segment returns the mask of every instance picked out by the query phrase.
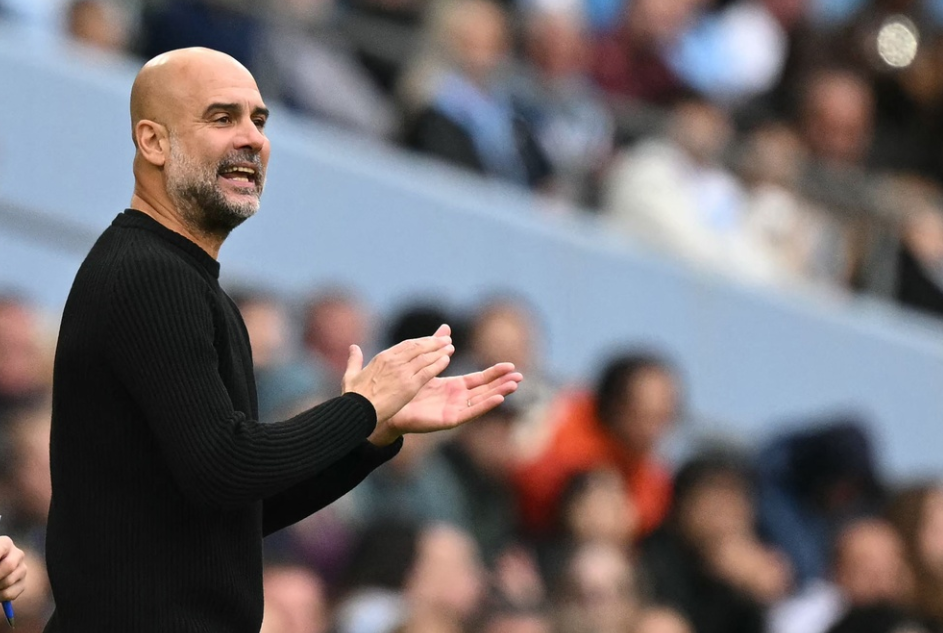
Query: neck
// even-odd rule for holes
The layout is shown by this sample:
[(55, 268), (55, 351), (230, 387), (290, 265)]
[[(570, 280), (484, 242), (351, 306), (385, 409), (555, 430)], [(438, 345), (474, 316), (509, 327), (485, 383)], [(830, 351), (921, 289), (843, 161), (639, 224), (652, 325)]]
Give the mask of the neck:
[(161, 200), (149, 195), (140, 185), (136, 185), (130, 204), (132, 208), (148, 215), (167, 228), (181, 235), (196, 244), (212, 257), (218, 260), (218, 254), (225, 237), (219, 235), (206, 233), (185, 220), (183, 215), (170, 200)]

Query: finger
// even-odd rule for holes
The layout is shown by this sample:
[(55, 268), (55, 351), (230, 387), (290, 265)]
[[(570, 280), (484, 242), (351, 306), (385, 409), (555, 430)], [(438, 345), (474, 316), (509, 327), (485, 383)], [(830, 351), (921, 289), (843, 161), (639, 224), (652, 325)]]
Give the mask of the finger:
[(363, 368), (363, 351), (356, 345), (349, 346), (349, 353), (346, 370), (342, 378), (342, 391), (346, 393), (350, 388), (350, 386), (355, 379), (357, 375), (361, 373)]
[(442, 324), (436, 331), (433, 336), (438, 337), (442, 337), (451, 336), (451, 327), (447, 324)]
[(450, 354), (441, 356), (431, 364), (428, 365), (420, 370), (415, 376), (419, 380), (420, 384), (417, 386), (420, 388), (441, 373), (449, 364), (451, 358)]
[(471, 391), (467, 400), (469, 407), (474, 405), (478, 402), (490, 398), (491, 396), (498, 395), (505, 397), (515, 392), (519, 385), (519, 381), (509, 380), (493, 383), (495, 384), (486, 385)]
[(22, 577), (15, 583), (4, 589), (0, 590), (0, 600), (5, 601), (14, 600), (20, 596), (24, 591), (26, 587), (26, 571), (24, 567), (24, 571)]
[(433, 352), (451, 344), (451, 336), (432, 336), (406, 340), (390, 348), (383, 353), (393, 357), (394, 361), (404, 362), (408, 362), (425, 353)]
[(13, 543), (9, 536), (0, 536), (0, 559), (4, 558), (13, 548)]
[(455, 351), (453, 345), (448, 345), (443, 348), (432, 352), (428, 352), (417, 357), (411, 361), (408, 365), (413, 375), (418, 374), (423, 371), (428, 367), (439, 361), (443, 355), (450, 357)]
[(23, 562), (25, 555), (23, 551), (17, 548), (13, 548), (11, 552), (0, 561), (0, 588), (11, 584), (5, 580), (12, 575)]
[(0, 576), (0, 592), (4, 592), (9, 590), (19, 583), (23, 582), (27, 574), (27, 567), (25, 563), (21, 563), (20, 565), (4, 576)]
[(363, 369), (363, 353), (361, 349), (358, 345), (351, 345), (349, 349), (349, 354), (345, 376), (358, 373)]
[(474, 388), (491, 382), (514, 371), (515, 367), (512, 363), (499, 363), (484, 370), (463, 376), (466, 388)]
[(497, 387), (513, 384), (515, 390), (523, 379), (523, 377), (520, 373), (515, 372), (501, 376), (485, 384), (480, 385), (472, 389), (468, 389), (472, 398), (489, 392)]
[(463, 423), (469, 421), (482, 415), (493, 409), (503, 403), (505, 399), (504, 395), (495, 394), (486, 397), (476, 402), (472, 402), (472, 405), (460, 411), (459, 418), (459, 423)]

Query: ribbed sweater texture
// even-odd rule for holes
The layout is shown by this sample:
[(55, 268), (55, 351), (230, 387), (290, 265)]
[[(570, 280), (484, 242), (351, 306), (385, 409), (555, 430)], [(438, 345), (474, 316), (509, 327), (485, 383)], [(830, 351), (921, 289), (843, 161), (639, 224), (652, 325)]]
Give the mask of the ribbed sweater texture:
[(365, 441), (376, 425), (376, 413), (369, 401), (355, 393), (337, 397), (284, 422), (259, 424), (248, 334), (236, 307), (218, 284), (219, 263), (199, 247), (141, 212), (130, 209), (119, 215), (94, 245), (77, 274), (62, 316), (54, 369), (53, 414), (50, 454), (53, 488), (47, 535), (47, 562), (56, 608), (46, 633), (259, 633), (262, 616), (262, 537), (306, 517), (349, 491), (374, 469), (397, 453), (402, 441), (380, 448)]

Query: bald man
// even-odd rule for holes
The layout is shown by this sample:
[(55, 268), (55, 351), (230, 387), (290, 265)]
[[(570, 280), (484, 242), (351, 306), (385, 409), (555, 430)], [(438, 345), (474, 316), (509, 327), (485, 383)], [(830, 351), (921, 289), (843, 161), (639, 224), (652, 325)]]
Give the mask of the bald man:
[(364, 367), (360, 348), (352, 345), (341, 396), (283, 422), (259, 425), (249, 342), (240, 314), (219, 285), (217, 255), (229, 232), (258, 211), (270, 150), (265, 128), (269, 113), (249, 72), (230, 57), (207, 49), (184, 49), (148, 61), (133, 83), (131, 106), (135, 186), (130, 205), (99, 238), (79, 270), (63, 313), (55, 364), (51, 448), (53, 494), (48, 523), (47, 558), (56, 607), (46, 633), (93, 631), (100, 633), (259, 633), (262, 617), (262, 538), (311, 514), (342, 495), (400, 449), (403, 434), (455, 427), (498, 405), (523, 378), (504, 362), (478, 374), (438, 379), (453, 352), (447, 325), (428, 337), (404, 342), (383, 352)]

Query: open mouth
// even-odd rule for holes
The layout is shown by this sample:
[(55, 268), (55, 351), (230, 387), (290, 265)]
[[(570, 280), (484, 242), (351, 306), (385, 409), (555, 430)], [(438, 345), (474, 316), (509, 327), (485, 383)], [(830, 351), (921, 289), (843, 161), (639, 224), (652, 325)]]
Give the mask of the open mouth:
[(228, 165), (221, 168), (218, 173), (219, 176), (228, 182), (240, 188), (256, 188), (260, 179), (260, 175), (257, 169), (251, 165), (242, 164), (238, 165)]

